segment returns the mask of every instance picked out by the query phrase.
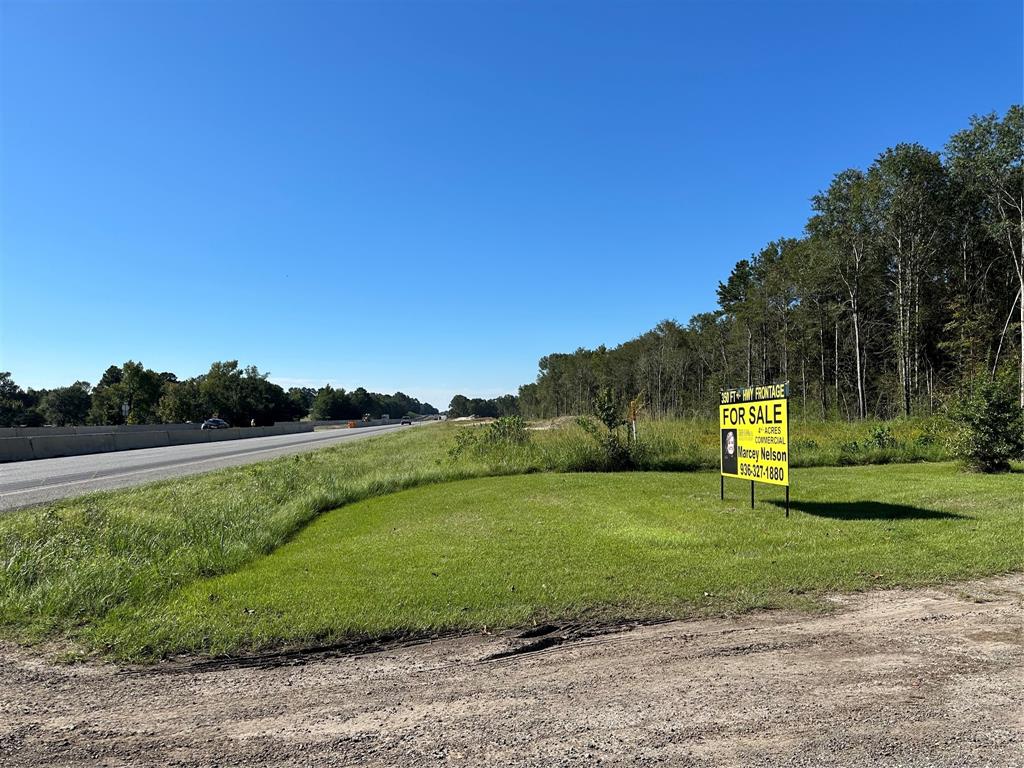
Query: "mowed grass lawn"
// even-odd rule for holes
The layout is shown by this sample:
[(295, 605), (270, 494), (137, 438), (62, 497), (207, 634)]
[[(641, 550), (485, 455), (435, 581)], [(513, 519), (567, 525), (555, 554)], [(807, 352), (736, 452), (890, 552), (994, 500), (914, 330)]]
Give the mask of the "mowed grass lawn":
[(137, 658), (184, 652), (223, 654), (435, 631), (516, 627), (549, 620), (605, 621), (681, 617), (773, 607), (813, 607), (822, 593), (894, 585), (908, 586), (1020, 570), (1024, 564), (1024, 476), (1019, 472), (997, 476), (966, 475), (948, 463), (805, 469), (794, 471), (793, 513), (785, 519), (781, 490), (758, 485), (758, 508), (749, 509), (749, 483), (729, 481), (726, 502), (719, 501), (716, 473), (540, 474), (474, 479), (427, 486), (361, 501), (322, 515), (276, 551), (228, 574), (189, 583), (153, 605), (121, 605), (87, 630), (88, 639), (122, 657)]

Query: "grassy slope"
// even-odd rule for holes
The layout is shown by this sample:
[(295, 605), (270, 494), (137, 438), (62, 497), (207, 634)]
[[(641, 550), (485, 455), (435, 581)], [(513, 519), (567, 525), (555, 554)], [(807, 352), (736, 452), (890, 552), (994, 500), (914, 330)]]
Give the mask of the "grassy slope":
[(716, 474), (529, 475), (429, 487), (369, 500), (324, 515), (278, 551), (226, 576), (189, 584), (161, 605), (117, 609), (89, 633), (92, 640), (127, 658), (177, 651), (232, 652), (289, 643), (327, 642), (355, 636), (523, 624), (550, 617), (628, 618), (678, 616), (805, 603), (813, 593), (881, 585), (906, 585), (1021, 569), (1021, 475), (969, 476), (946, 464), (797, 470), (794, 477), (795, 514), (788, 520), (768, 501), (781, 495), (759, 485), (760, 506), (752, 512), (746, 504), (749, 485), (733, 482), (726, 503), (718, 502)]
[(202, 577), (228, 572), (279, 546), (317, 514), (357, 500), (421, 484), (480, 474), (487, 469), (474, 464), (451, 466), (445, 457), (445, 444), (433, 427), (424, 427), (291, 457), (121, 490), (86, 495), (0, 517), (0, 626), (24, 639), (89, 624), (119, 605), (147, 606), (176, 587)]

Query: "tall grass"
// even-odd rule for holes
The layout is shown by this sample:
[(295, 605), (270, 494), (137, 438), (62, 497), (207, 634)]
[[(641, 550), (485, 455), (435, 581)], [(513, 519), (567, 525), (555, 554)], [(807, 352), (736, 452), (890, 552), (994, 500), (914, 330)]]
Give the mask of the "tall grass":
[[(949, 460), (949, 450), (943, 438), (944, 424), (936, 418), (916, 418), (885, 422), (880, 421), (846, 422), (794, 421), (790, 423), (790, 465), (796, 467), (859, 465)], [(633, 458), (636, 468), (647, 471), (687, 471), (718, 468), (720, 447), (717, 423), (705, 420), (677, 420), (673, 421), (643, 421), (638, 426), (638, 442)], [(572, 420), (545, 425), (533, 431), (532, 456), (524, 458), (529, 451), (520, 450), (518, 461), (528, 461), (547, 471), (605, 471), (607, 460), (599, 444)]]

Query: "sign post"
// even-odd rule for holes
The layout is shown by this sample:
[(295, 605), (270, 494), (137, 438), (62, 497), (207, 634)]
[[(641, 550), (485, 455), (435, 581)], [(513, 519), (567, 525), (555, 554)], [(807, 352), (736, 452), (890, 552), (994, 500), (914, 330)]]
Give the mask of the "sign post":
[(751, 509), (755, 503), (755, 482), (784, 486), (786, 490), (786, 516), (789, 517), (789, 492), (788, 405), (789, 387), (787, 383), (722, 390), (720, 404), (721, 462), (720, 496), (724, 500), (724, 479), (728, 477), (749, 480), (751, 484)]

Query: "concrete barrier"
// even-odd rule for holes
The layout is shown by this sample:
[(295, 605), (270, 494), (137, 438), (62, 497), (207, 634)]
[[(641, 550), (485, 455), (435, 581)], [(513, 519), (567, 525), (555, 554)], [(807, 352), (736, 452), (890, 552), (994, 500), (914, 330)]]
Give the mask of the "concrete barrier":
[(171, 431), (192, 431), (201, 429), (201, 423), (167, 423), (169, 424), (127, 425), (119, 427), (120, 430), (127, 431), (150, 431), (154, 430)]
[(205, 430), (191, 431), (168, 431), (168, 445), (181, 445), (202, 443), (209, 442), (211, 431)]
[(0, 429), (0, 438), (9, 437), (57, 436), (70, 435), (76, 434), (76, 427), (14, 427)]
[(315, 426), (313, 427), (335, 426), (340, 427), (346, 427), (351, 421), (355, 422), (356, 427), (367, 427), (376, 426), (395, 425), (400, 424), (403, 419), (393, 418), (388, 419), (354, 420), (320, 420), (304, 422)]
[(106, 434), (30, 437), (34, 459), (38, 459), (107, 452), (115, 451), (114, 436), (111, 432)]
[(45, 434), (32, 436), (0, 436), (0, 463), (7, 462), (150, 448), (281, 435), (314, 432), (313, 422), (286, 422), (267, 427), (238, 427), (219, 430), (201, 430), (188, 425), (181, 429), (168, 429), (142, 425), (131, 425), (133, 429), (118, 431), (76, 433), (67, 431), (77, 428), (31, 428)]
[[(105, 426), (84, 426), (72, 427), (76, 434), (112, 433), (116, 434), (161, 431), (189, 431), (198, 430), (202, 427), (200, 423), (190, 424), (148, 424)], [(43, 430), (55, 429), (57, 428), (39, 428)]]
[(41, 427), (14, 427), (0, 428), (0, 439), (18, 437), (44, 437), (93, 434), (141, 432), (164, 431), (199, 431), (202, 425), (198, 423), (179, 423), (174, 424), (115, 425), (99, 426)]
[(4, 438), (0, 438), (0, 462), (4, 462), (30, 460), (34, 458), (30, 439), (26, 437), (8, 437)]
[[(45, 437), (99, 434), (114, 434), (164, 431), (197, 432), (204, 431), (199, 423), (86, 426), (52, 427), (16, 427), (0, 428), (0, 439), (20, 437)], [(249, 433), (249, 437), (261, 434), (252, 432), (253, 429), (264, 429), (275, 430), (265, 434), (290, 434), (310, 431), (315, 422), (280, 422), (271, 427), (261, 427), (253, 428), (245, 426), (234, 428)]]
[(125, 450), (133, 450), (167, 446), (170, 445), (169, 432), (165, 431), (149, 431), (145, 432), (113, 433), (114, 450), (120, 451)]
[(238, 439), (242, 437), (240, 428), (233, 427), (231, 428), (212, 430), (207, 430), (210, 434), (210, 442)]

